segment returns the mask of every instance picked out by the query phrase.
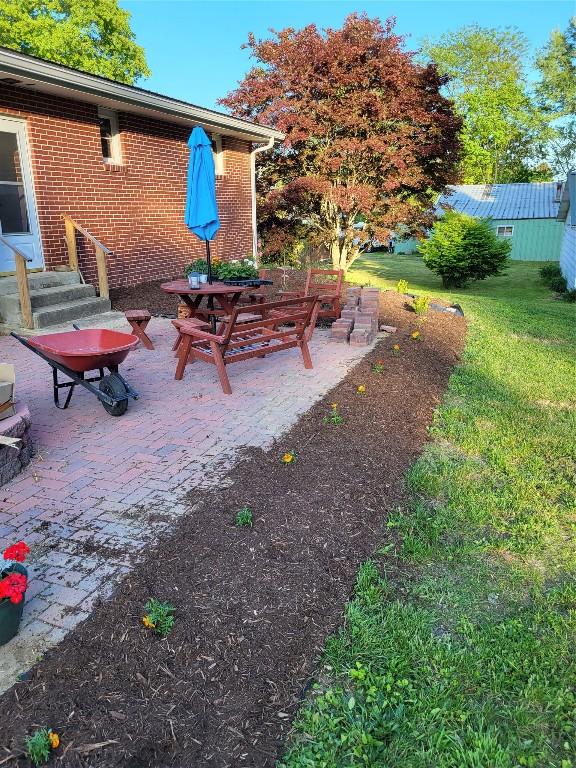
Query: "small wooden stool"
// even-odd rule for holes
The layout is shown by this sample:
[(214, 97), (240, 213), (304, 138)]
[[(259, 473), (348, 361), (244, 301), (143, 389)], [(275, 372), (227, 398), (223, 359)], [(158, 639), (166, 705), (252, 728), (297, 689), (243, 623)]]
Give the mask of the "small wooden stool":
[(131, 327), (133, 332), (147, 349), (154, 350), (154, 346), (152, 342), (145, 332), (147, 326), (151, 318), (150, 313), (146, 310), (130, 310), (125, 312), (125, 316)]

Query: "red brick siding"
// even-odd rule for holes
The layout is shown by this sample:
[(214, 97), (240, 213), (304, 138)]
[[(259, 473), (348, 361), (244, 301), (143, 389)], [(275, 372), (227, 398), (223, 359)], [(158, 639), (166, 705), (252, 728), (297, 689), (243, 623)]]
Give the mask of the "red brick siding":
[[(102, 160), (96, 106), (21, 89), (0, 83), (0, 113), (26, 118), (36, 198), (46, 269), (67, 262), (61, 213), (67, 213), (112, 251), (109, 261), (109, 282), (112, 287), (179, 275), (185, 262), (204, 254), (205, 247), (183, 224), (188, 153), (187, 141), (190, 131), (188, 127), (126, 113), (119, 113), (123, 166), (109, 167)], [(249, 142), (223, 137), (225, 175), (217, 178), (217, 195), (221, 225), (211, 252), (223, 258), (243, 257), (252, 251)], [(80, 247), (80, 267), (87, 281), (96, 280), (95, 261), (91, 249)]]

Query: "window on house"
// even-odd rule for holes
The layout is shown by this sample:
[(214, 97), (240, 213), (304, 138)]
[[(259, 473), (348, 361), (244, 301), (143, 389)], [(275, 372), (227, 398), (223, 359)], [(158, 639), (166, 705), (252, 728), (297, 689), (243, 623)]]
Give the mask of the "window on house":
[(215, 171), (216, 175), (224, 175), (224, 160), (222, 146), (222, 136), (213, 133), (212, 137), (212, 147), (215, 167)]
[(497, 226), (497, 230), (496, 235), (499, 237), (509, 238), (513, 236), (513, 232), (514, 228), (512, 225), (501, 225)]
[(120, 149), (120, 138), (117, 113), (111, 110), (100, 108), (98, 112), (100, 135), (102, 154), (103, 160), (107, 163), (120, 164), (122, 161)]

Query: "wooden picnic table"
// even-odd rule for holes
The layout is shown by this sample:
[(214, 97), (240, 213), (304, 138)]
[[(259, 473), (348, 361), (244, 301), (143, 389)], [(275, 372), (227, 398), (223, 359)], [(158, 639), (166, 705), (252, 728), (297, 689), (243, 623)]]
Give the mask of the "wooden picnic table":
[[(226, 285), (221, 282), (207, 283), (196, 289), (190, 287), (188, 281), (184, 279), (180, 279), (161, 284), (161, 288), (165, 293), (177, 294), (190, 309), (192, 318), (211, 319), (216, 315), (231, 315), (242, 294), (247, 291), (254, 291), (254, 287)], [(208, 308), (200, 307), (202, 301), (206, 296), (209, 301)], [(213, 302), (215, 298), (222, 309), (213, 309)]]

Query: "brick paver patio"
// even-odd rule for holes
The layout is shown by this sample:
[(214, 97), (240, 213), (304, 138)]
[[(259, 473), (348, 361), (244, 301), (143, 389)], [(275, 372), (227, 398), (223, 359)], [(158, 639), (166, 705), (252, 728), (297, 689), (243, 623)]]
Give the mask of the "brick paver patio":
[(0, 548), (24, 539), (33, 549), (28, 563), (31, 577), (20, 635), (0, 650), (0, 690), (5, 690), (44, 650), (60, 641), (66, 632), (88, 616), (95, 599), (107, 596), (130, 567), (132, 559), (187, 509), (184, 496), (191, 489), (224, 482), (224, 474), (231, 468), (240, 449), (247, 446), (267, 448), (318, 399), (334, 386), (369, 349), (329, 342), (329, 331), (317, 329), (310, 345), (315, 369), (306, 371), (296, 349), (231, 367), (232, 397), (222, 394), (214, 367), (197, 363), (187, 368), (183, 382), (174, 381), (175, 360), (170, 350), (175, 332), (168, 320), (154, 319), (148, 329), (156, 347), (155, 352), (139, 348), (128, 357), (121, 371), (141, 396), (120, 419), (109, 416), (94, 396), (78, 388), (67, 411), (57, 410), (52, 403), (51, 371), (47, 364), (9, 337), (0, 337), (0, 360), (15, 363), (17, 370), (17, 398), (28, 403), (32, 416), (36, 455), (28, 469), (0, 489)]

